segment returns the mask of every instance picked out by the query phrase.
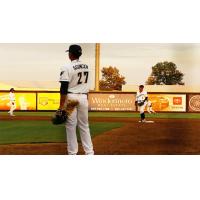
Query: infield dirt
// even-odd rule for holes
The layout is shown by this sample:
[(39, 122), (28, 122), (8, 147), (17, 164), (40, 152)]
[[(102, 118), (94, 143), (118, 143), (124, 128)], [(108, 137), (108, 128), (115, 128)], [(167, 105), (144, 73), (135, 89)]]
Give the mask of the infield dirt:
[[(181, 155), (200, 154), (200, 119), (154, 119), (155, 123), (138, 123), (138, 119), (134, 118), (99, 118), (94, 117), (90, 118), (90, 122), (103, 122), (107, 123), (112, 122), (123, 122), (124, 126), (104, 133), (93, 138), (93, 142), (95, 151), (95, 154), (100, 155)], [(66, 154), (67, 150), (66, 147), (66, 143), (44, 143), (40, 144), (20, 144), (0, 145), (0, 154), (7, 155), (61, 155)], [(26, 116), (27, 117), (20, 116), (11, 118), (8, 116), (1, 116), (0, 120), (50, 120), (50, 117)], [(80, 154), (83, 154), (83, 151), (80, 144)]]

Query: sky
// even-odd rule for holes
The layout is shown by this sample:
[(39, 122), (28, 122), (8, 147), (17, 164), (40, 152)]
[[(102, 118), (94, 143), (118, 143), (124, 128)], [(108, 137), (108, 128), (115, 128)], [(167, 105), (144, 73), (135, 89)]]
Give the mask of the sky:
[[(171, 44), (165, 43), (161, 44), (139, 43), (125, 44), (121, 43), (115, 44), (101, 44), (101, 52), (100, 67), (114, 66), (117, 67), (122, 75), (126, 77), (127, 84), (135, 85), (144, 84), (151, 72), (151, 67), (158, 62), (171, 61), (175, 63), (180, 71), (184, 73), (184, 81), (186, 85), (200, 85), (200, 44)], [(29, 43), (15, 43), (0, 43), (0, 81), (18, 80), (25, 81), (58, 81), (61, 66), (69, 62), (68, 55), (64, 52), (68, 48), (70, 44), (58, 43)], [(81, 44), (83, 51), (83, 55), (81, 58), (82, 61), (87, 63), (91, 68), (93, 72), (93, 77), (92, 81), (94, 86), (95, 55), (95, 44)]]

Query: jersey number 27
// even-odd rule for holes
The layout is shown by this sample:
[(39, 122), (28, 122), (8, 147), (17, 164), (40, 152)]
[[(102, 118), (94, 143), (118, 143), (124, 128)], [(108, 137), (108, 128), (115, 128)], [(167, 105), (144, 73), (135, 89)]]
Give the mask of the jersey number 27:
[[(78, 74), (79, 79), (78, 79), (78, 83), (77, 84), (87, 83), (88, 79), (89, 72), (80, 72)], [(83, 76), (84, 76), (84, 77)], [(82, 78), (83, 77), (83, 78)], [(85, 79), (84, 78), (85, 78)], [(84, 80), (83, 80), (84, 79)]]

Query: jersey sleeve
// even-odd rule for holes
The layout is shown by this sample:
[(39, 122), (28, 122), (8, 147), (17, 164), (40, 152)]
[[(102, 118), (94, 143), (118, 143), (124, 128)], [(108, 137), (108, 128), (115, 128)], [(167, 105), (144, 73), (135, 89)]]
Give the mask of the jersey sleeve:
[(61, 67), (60, 77), (59, 81), (61, 82), (65, 82), (65, 81), (69, 82), (70, 81), (70, 77), (69, 68), (65, 67)]

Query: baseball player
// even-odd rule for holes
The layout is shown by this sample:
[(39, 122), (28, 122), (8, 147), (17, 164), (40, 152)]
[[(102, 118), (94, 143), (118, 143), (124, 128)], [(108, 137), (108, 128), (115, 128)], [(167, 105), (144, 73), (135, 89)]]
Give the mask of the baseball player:
[(140, 113), (141, 119), (139, 122), (146, 122), (145, 117), (145, 108), (147, 104), (148, 100), (148, 96), (146, 91), (144, 91), (144, 85), (140, 85), (139, 88), (139, 90), (136, 95), (136, 99), (135, 103), (137, 107), (138, 105), (138, 109)]
[(157, 113), (153, 110), (152, 106), (152, 102), (149, 100), (148, 99), (147, 106), (147, 110), (149, 114), (154, 113), (154, 114)]
[(10, 115), (11, 116), (15, 116), (13, 113), (16, 108), (15, 97), (14, 90), (15, 92), (14, 88), (11, 88), (10, 91), (9, 96), (10, 104), (9, 102), (10, 107), (10, 111), (8, 112)]
[(78, 145), (76, 131), (76, 127), (78, 126), (80, 134), (82, 145), (86, 155), (92, 155), (94, 154), (92, 141), (91, 138), (88, 120), (88, 104), (87, 95), (89, 91), (89, 82), (91, 74), (89, 66), (81, 62), (79, 58), (82, 54), (82, 48), (78, 45), (71, 45), (67, 51), (71, 63), (66, 65), (61, 68), (60, 79), (61, 86), (60, 89), (60, 105), (59, 110), (63, 110), (68, 100), (78, 101), (78, 104), (68, 118), (66, 124), (67, 143), (68, 155), (76, 155), (78, 152)]

